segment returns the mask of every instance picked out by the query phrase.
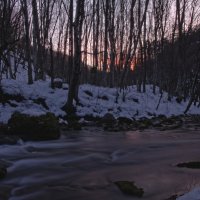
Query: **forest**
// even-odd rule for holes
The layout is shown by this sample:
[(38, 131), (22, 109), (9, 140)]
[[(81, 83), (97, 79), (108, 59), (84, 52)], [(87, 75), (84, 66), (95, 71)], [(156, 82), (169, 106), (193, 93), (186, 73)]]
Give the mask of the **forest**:
[[(200, 0), (80, 0), (76, 1), (72, 0), (1, 0), (0, 5), (0, 68), (1, 78), (3, 73), (7, 73), (7, 77), (14, 79), (19, 63), (28, 67), (28, 78), (27, 83), (31, 84), (35, 81), (40, 79), (44, 80), (47, 73), (52, 79), (52, 88), (54, 78), (60, 78), (65, 82), (70, 84), (68, 98), (65, 108), (70, 110), (74, 98), (78, 104), (78, 89), (79, 85), (85, 83), (124, 90), (127, 86), (136, 85), (139, 92), (145, 92), (148, 84), (154, 85), (152, 91), (154, 94), (158, 85), (161, 95), (164, 90), (168, 93), (169, 101), (172, 96), (176, 96), (181, 101), (190, 98), (190, 104), (199, 102), (200, 40)], [(14, 68), (11, 67), (11, 56), (14, 63)], [(191, 105), (187, 105), (186, 113)]]

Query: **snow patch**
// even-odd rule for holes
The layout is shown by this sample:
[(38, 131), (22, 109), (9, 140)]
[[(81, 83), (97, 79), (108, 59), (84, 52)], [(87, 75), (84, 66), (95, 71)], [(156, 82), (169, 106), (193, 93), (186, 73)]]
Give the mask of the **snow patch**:
[(176, 199), (179, 200), (200, 200), (200, 188), (195, 188), (195, 189), (188, 193)]

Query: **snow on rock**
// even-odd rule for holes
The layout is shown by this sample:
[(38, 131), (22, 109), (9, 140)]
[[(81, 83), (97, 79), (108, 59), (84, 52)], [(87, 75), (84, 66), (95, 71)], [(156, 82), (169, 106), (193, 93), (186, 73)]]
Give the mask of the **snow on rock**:
[[(77, 107), (77, 113), (79, 116), (92, 115), (95, 117), (103, 117), (107, 112), (112, 113), (116, 117), (138, 118), (143, 117), (150, 117), (150, 115), (157, 115), (162, 114), (167, 116), (183, 114), (188, 102), (177, 103), (175, 97), (170, 101), (167, 100), (168, 96), (164, 91), (158, 110), (156, 110), (160, 97), (159, 88), (157, 88), (157, 94), (152, 94), (152, 85), (147, 85), (146, 93), (138, 93), (136, 86), (129, 86), (124, 93), (115, 88), (109, 88), (93, 86), (88, 84), (84, 84), (79, 87), (79, 97), (81, 105)], [(4, 92), (15, 95), (20, 94), (26, 99), (21, 102), (12, 101), (11, 104), (7, 103), (3, 105), (0, 102), (0, 122), (6, 123), (15, 111), (32, 115), (39, 115), (44, 114), (47, 112), (51, 112), (58, 116), (64, 116), (65, 112), (61, 109), (66, 103), (68, 92), (66, 83), (64, 88), (58, 88), (52, 89), (50, 86), (50, 80), (47, 76), (47, 81), (37, 81), (30, 85), (27, 84), (27, 77), (25, 69), (23, 69), (18, 73), (17, 80), (6, 79), (4, 78), (1, 82), (1, 86)], [(192, 105), (189, 111), (190, 114), (200, 114), (200, 108)], [(48, 106), (49, 110), (40, 104), (38, 104), (34, 101), (40, 98), (44, 99), (47, 106)], [(123, 101), (123, 95), (125, 95), (125, 101)], [(14, 108), (12, 104), (16, 104)]]
[(200, 188), (195, 188), (195, 189), (188, 193), (176, 199), (179, 200), (200, 200)]

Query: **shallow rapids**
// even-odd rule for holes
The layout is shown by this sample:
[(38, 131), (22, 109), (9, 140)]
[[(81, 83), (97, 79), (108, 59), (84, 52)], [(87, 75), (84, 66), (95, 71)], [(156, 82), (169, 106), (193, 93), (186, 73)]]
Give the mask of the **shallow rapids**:
[(199, 131), (190, 131), (182, 130), (159, 132), (161, 131), (151, 130), (131, 132), (109, 133), (103, 131), (94, 127), (79, 132), (75, 132), (68, 134), (64, 134), (59, 140), (42, 142), (20, 142), (16, 145), (0, 145), (0, 161), (8, 166), (8, 173), (5, 179), (0, 181), (0, 200), (103, 200), (119, 200), (138, 199), (123, 195), (113, 182), (120, 180), (134, 181), (138, 187), (142, 187), (145, 193), (142, 199), (149, 200), (165, 200), (174, 194), (187, 192), (195, 187), (200, 185), (200, 170), (177, 168), (176, 164), (181, 162), (194, 161), (200, 161), (200, 135)]

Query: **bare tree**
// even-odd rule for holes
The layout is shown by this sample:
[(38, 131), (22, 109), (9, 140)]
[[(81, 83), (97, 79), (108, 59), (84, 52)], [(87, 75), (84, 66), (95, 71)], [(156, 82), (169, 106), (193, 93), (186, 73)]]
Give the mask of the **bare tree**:
[(32, 71), (31, 54), (30, 40), (29, 35), (29, 24), (28, 13), (27, 0), (21, 0), (21, 3), (24, 16), (25, 31), (26, 47), (26, 54), (28, 65), (28, 84), (32, 84), (33, 82)]
[(38, 15), (38, 11), (37, 4), (36, 0), (32, 0), (32, 6), (33, 24), (33, 43), (35, 55), (33, 56), (35, 56), (34, 61), (35, 59), (35, 79), (44, 79), (44, 73), (42, 57), (42, 49), (40, 33), (40, 29)]
[(85, 0), (77, 0), (76, 5), (76, 11), (75, 20), (73, 25), (74, 29), (74, 61), (72, 77), (69, 87), (68, 97), (67, 102), (65, 106), (66, 111), (69, 113), (73, 112), (74, 111), (73, 106), (73, 100), (75, 100), (78, 104), (78, 90), (80, 74), (81, 64), (81, 53), (82, 35), (82, 28), (85, 15), (84, 10), (84, 6)]

